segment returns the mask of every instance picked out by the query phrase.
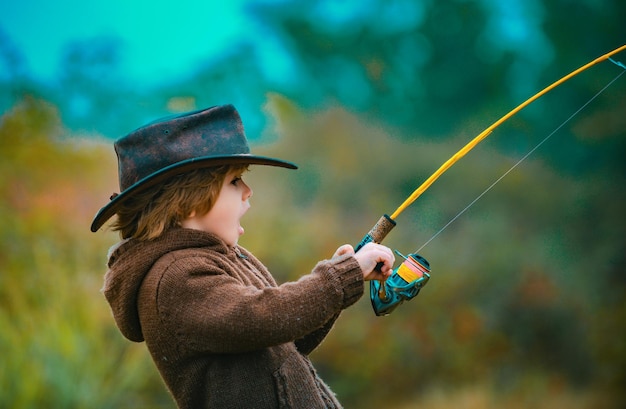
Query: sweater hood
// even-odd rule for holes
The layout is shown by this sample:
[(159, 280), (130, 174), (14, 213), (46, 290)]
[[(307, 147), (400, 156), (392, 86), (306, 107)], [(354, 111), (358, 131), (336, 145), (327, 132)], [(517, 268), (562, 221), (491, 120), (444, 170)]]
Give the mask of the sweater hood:
[(141, 327), (137, 303), (138, 294), (144, 279), (156, 261), (169, 252), (189, 248), (211, 247), (215, 251), (226, 254), (231, 250), (221, 239), (212, 234), (197, 230), (178, 228), (168, 231), (156, 239), (145, 241), (140, 241), (132, 239), (125, 240), (112, 247), (109, 253), (108, 270), (105, 276), (102, 292), (110, 305), (116, 323), (123, 335), (130, 340), (136, 342), (143, 342), (144, 338)]

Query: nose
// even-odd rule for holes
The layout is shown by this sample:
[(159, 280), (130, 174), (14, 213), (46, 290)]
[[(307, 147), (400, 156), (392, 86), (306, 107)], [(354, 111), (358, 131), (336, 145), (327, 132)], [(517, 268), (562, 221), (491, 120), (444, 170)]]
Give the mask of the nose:
[(243, 196), (244, 200), (248, 200), (253, 195), (253, 191), (248, 184), (242, 181), (244, 188)]

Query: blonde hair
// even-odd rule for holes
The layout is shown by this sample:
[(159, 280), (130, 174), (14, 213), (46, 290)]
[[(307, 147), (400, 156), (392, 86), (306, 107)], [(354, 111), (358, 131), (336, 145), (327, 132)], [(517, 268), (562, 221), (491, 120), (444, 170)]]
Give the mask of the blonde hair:
[(197, 169), (183, 174), (174, 176), (163, 183), (134, 195), (122, 204), (117, 212), (117, 220), (112, 224), (112, 229), (119, 232), (123, 239), (132, 238), (140, 240), (148, 240), (156, 238), (169, 229), (177, 226), (194, 211), (202, 215), (209, 212), (217, 199), (227, 174), (231, 172), (247, 171), (248, 165), (225, 165), (223, 166)]

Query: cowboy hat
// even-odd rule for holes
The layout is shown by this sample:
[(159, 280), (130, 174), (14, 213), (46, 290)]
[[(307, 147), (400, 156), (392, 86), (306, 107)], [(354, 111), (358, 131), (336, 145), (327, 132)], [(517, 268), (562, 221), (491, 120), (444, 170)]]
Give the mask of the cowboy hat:
[(114, 146), (118, 161), (120, 193), (113, 195), (108, 203), (98, 211), (91, 225), (91, 231), (95, 232), (109, 219), (115, 214), (120, 205), (137, 193), (162, 182), (172, 176), (200, 168), (234, 164), (255, 164), (297, 169), (296, 165), (290, 162), (262, 156), (251, 155), (240, 116), (233, 105), (222, 105), (162, 119), (142, 127), (115, 142)]

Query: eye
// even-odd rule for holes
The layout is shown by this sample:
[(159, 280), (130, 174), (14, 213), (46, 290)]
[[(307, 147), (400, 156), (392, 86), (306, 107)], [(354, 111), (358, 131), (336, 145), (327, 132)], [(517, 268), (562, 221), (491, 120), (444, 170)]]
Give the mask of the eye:
[(233, 178), (233, 181), (232, 179), (231, 184), (236, 186), (239, 181), (242, 181), (242, 177), (240, 176)]

